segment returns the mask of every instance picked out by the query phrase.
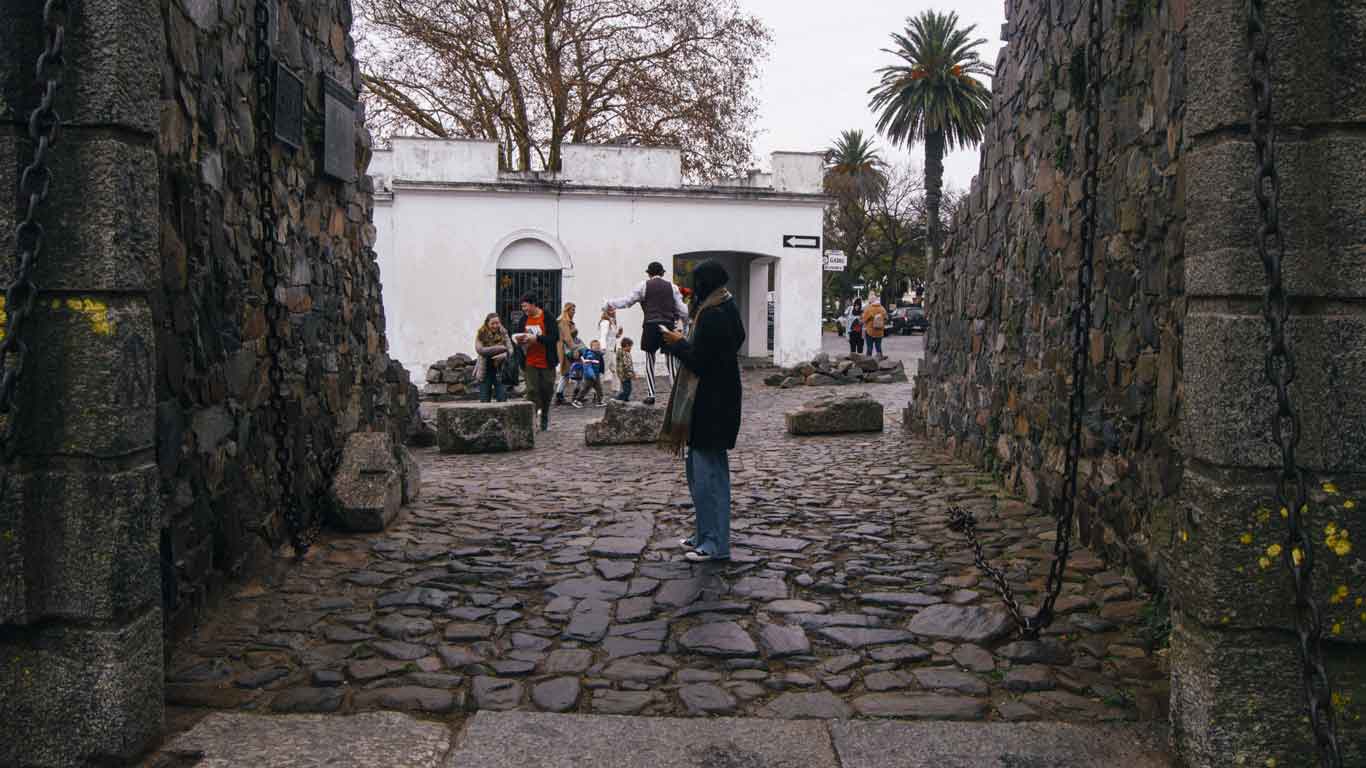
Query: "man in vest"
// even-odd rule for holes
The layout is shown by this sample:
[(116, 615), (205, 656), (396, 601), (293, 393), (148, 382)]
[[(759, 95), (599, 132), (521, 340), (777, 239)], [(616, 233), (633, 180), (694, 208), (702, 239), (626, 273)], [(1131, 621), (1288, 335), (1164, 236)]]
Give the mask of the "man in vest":
[[(644, 313), (644, 323), (641, 336), (641, 347), (646, 354), (646, 374), (647, 396), (643, 401), (649, 406), (655, 402), (656, 394), (655, 372), (656, 356), (662, 345), (661, 325), (671, 329), (680, 328), (684, 319), (688, 316), (688, 310), (678, 287), (663, 277), (666, 269), (658, 262), (651, 262), (647, 268), (647, 279), (640, 284), (627, 296), (606, 301), (602, 308), (625, 309), (639, 303)], [(675, 377), (675, 360), (666, 353), (665, 357), (671, 380)]]

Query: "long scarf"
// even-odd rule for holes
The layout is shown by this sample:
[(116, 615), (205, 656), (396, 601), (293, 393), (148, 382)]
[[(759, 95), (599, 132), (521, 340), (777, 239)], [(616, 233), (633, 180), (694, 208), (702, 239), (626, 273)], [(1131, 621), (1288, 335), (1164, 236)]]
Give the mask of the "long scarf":
[[(675, 379), (672, 385), (669, 404), (665, 413), (665, 419), (657, 442), (659, 446), (677, 456), (681, 456), (688, 439), (699, 382), (698, 376), (684, 365), (678, 365)], [(687, 334), (688, 343), (692, 344), (703, 313), (732, 298), (731, 292), (722, 287), (710, 295), (696, 313)]]

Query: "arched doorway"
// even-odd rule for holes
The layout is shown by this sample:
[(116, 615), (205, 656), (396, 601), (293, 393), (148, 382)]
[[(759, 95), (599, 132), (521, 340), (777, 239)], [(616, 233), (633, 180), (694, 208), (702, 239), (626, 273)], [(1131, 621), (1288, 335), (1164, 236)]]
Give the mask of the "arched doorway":
[(495, 310), (506, 325), (512, 329), (521, 318), (519, 298), (529, 291), (538, 292), (543, 298), (545, 311), (552, 317), (559, 315), (562, 292), (562, 261), (551, 245), (537, 238), (527, 237), (512, 241), (498, 257), (495, 276)]

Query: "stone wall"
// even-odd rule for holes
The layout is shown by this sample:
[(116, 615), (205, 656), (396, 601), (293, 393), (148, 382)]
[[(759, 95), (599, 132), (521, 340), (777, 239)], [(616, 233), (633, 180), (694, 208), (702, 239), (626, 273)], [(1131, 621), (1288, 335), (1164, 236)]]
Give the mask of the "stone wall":
[[(158, 329), (157, 432), (164, 514), (163, 557), (169, 558), (168, 625), (174, 635), (193, 625), (224, 580), (249, 571), (283, 534), (270, 425), (268, 332), (263, 257), (258, 251), (253, 4), (250, 0), (161, 0), (167, 54), (160, 71), (160, 274), (151, 298)], [(387, 357), (379, 271), (373, 251), (372, 186), (366, 171), (371, 143), (359, 109), (355, 114), (355, 182), (338, 181), (321, 174), (323, 121), (322, 77), (329, 77), (354, 96), (362, 86), (349, 31), (352, 20), (349, 0), (283, 0), (272, 4), (273, 55), (304, 81), (304, 139), (299, 149), (273, 143), (274, 201), (280, 224), (273, 236), (286, 255), (277, 273), (279, 298), (288, 305), (288, 320), (276, 329), (283, 337), (296, 492), (311, 516), (324, 512), (328, 484), (346, 435), (356, 431), (388, 430), (400, 441), (406, 416), (417, 400), (407, 374)]]
[[(982, 148), (981, 170), (960, 210), (953, 213), (941, 258), (933, 266), (925, 303), (930, 326), (907, 424), (946, 443), (956, 455), (992, 469), (1008, 488), (1044, 505), (1060, 492), (1066, 445), (1071, 374), (1071, 319), (1080, 254), (1081, 190), (1084, 163), (1086, 3), (1079, 0), (1015, 0), (1008, 4), (1007, 41), (997, 63), (992, 119)], [(1123, 0), (1103, 3), (1103, 79), (1101, 90), (1098, 229), (1086, 412), (1077, 510), (1082, 541), (1132, 566), (1150, 581), (1162, 581), (1159, 553), (1168, 541), (1168, 510), (1180, 486), (1181, 327), (1185, 310), (1183, 275), (1184, 201), (1182, 155), (1185, 90), (1185, 0)]]

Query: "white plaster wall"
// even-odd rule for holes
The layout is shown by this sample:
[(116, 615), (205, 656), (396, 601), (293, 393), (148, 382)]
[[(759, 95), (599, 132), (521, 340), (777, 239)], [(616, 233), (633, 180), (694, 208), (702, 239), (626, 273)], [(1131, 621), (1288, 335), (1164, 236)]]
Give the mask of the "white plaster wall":
[(771, 154), (772, 172), (772, 185), (775, 190), (784, 192), (819, 193), (823, 191), (824, 168), (824, 153), (784, 152), (775, 152)]
[(498, 180), (498, 147), (496, 142), (469, 140), (439, 139), (411, 137), (394, 137), (392, 141), (392, 178), (410, 181), (493, 182)]
[(681, 151), (675, 148), (589, 145), (562, 145), (560, 180), (568, 183), (597, 186), (675, 187), (681, 186)]
[(372, 179), (377, 191), (389, 190), (393, 167), (393, 153), (389, 150), (373, 150), (367, 172)]
[[(398, 185), (389, 215), (376, 211), (390, 354), (404, 363), (419, 382), (429, 364), (458, 352), (472, 353), (474, 333), (485, 314), (494, 309), (494, 277), (500, 250), (523, 238), (538, 238), (558, 254), (564, 267), (563, 298), (580, 306), (580, 329), (595, 328), (602, 300), (627, 293), (645, 277), (644, 267), (654, 259), (671, 268), (673, 255), (701, 251), (728, 251), (776, 258), (780, 264), (774, 361), (787, 365), (813, 357), (820, 349), (819, 306), (821, 269), (819, 251), (781, 248), (784, 234), (820, 234), (823, 206), (820, 201), (793, 202), (597, 194), (558, 194), (553, 191), (494, 191), (404, 187)], [(643, 317), (639, 307), (618, 313), (626, 333), (638, 342)], [(734, 288), (748, 301), (748, 274)], [(746, 330), (763, 337), (763, 326)]]

